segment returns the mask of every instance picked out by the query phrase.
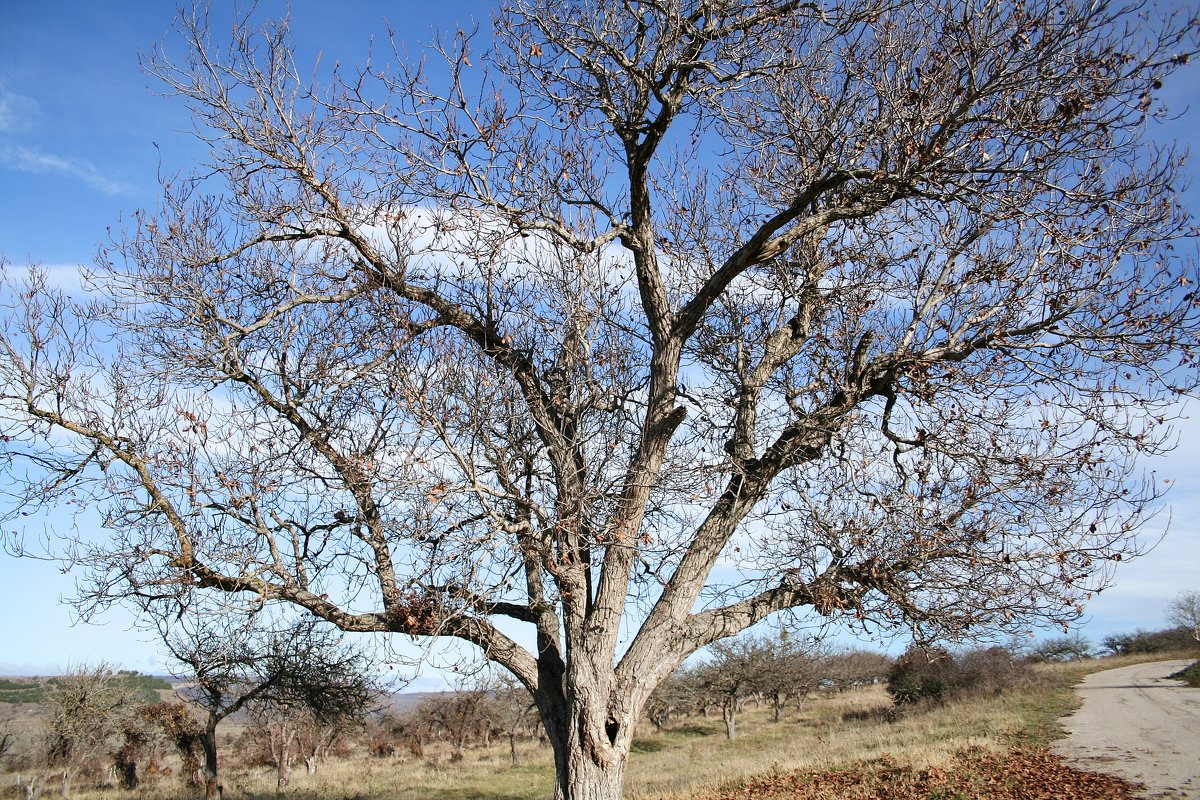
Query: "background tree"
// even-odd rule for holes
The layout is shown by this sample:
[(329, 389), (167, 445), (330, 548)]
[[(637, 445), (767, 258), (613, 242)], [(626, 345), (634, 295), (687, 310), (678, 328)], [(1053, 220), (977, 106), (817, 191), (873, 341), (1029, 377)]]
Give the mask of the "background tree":
[(822, 659), (822, 668), (826, 686), (841, 691), (882, 682), (887, 678), (894, 664), (893, 660), (884, 654), (859, 648), (847, 648), (830, 653)]
[(710, 660), (697, 669), (697, 679), (714, 703), (721, 705), (728, 740), (736, 739), (736, 717), (747, 698), (765, 695), (775, 676), (773, 670), (778, 666), (772, 643), (760, 637), (746, 635), (710, 645)]
[(782, 635), (777, 639), (764, 638), (763, 642), (766, 647), (766, 655), (761, 682), (764, 692), (771, 700), (774, 722), (780, 722), (785, 704), (792, 700), (802, 701), (826, 680), (827, 668), (825, 662), (827, 652), (814, 640), (804, 641), (790, 636)]
[(141, 715), (150, 726), (158, 730), (175, 748), (180, 760), (180, 775), (187, 786), (195, 788), (206, 785), (201, 765), (204, 755), (205, 729), (195, 717), (190, 706), (174, 702), (164, 702), (142, 708)]
[(647, 717), (656, 728), (661, 730), (667, 726), (674, 715), (678, 713), (705, 713), (709, 700), (697, 669), (685, 667), (677, 671), (659, 683), (647, 701), (645, 708)]
[(1168, 607), (1168, 622), (1187, 631), (1196, 641), (1200, 644), (1200, 592), (1188, 591), (1182, 593), (1173, 600)]
[(102, 662), (93, 665), (82, 665), (69, 669), (66, 674), (51, 679), (44, 702), (46, 713), (40, 759), (46, 769), (59, 773), (61, 796), (65, 799), (70, 797), (72, 781), (79, 771), (88, 767), (106, 769), (119, 745), (120, 733), (141, 704), (133, 687), (109, 664)]
[(537, 708), (527, 688), (514, 679), (502, 678), (498, 690), (498, 695), (510, 748), (510, 756), (513, 766), (520, 766), (520, 752), (517, 744), (520, 738), (536, 738), (540, 726), (536, 714)]
[(261, 721), (277, 722), (280, 752), (287, 757), (278, 760), (280, 787), (286, 785), (298, 727), (305, 721), (317, 726), (338, 726), (350, 718), (361, 719), (376, 696), (369, 661), (362, 650), (343, 645), (338, 635), (315, 619), (304, 619), (276, 627), (259, 627), (234, 615), (201, 615), (160, 620), (165, 643), (180, 670), (178, 677), (189, 682), (182, 695), (204, 712), (201, 739), (205, 796), (211, 800), (223, 794), (218, 779), (217, 728), (221, 721), (243, 709), (255, 709)]
[[(61, 502), (103, 511), (109, 538), (76, 541), (65, 551), (95, 578), (83, 610), (138, 594), (204, 589), (296, 604), (346, 630), (457, 637), (506, 667), (532, 692), (555, 755), (561, 797), (618, 797), (636, 721), (649, 694), (691, 654), (786, 609), (853, 625), (910, 627), (920, 639), (1075, 620), (1116, 561), (1137, 553), (1136, 525), (1158, 488), (1138, 478), (1135, 457), (1159, 451), (1178, 395), (1195, 387), (1196, 274), (1177, 248), (1192, 231), (1178, 200), (1181, 154), (1142, 141), (1164, 79), (1197, 49), (1188, 8), (1173, 12), (1107, 1), (914, 0), (575, 2), (515, 0), (496, 17), (494, 48), (457, 34), (437, 46), (449, 84), (438, 90), (418, 64), (320, 74), (293, 62), (285, 25), (241, 26), (214, 42), (200, 10), (181, 17), (182, 55), (153, 53), (147, 68), (188, 103), (210, 155), (194, 176), (167, 180), (159, 209), (139, 214), (102, 260), (96, 302), (74, 307), (39, 276), (9, 283), (0, 352), (3, 463), (21, 515)], [(508, 634), (508, 623), (531, 626), (531, 649)]]
[(1105, 637), (1102, 641), (1102, 646), (1107, 653), (1115, 655), (1126, 655), (1150, 653), (1165, 653), (1195, 649), (1199, 644), (1186, 629), (1176, 628), (1151, 631), (1140, 629), (1127, 633), (1116, 633)]
[(1053, 662), (1062, 662), (1091, 658), (1092, 645), (1081, 633), (1072, 635), (1052, 638), (1040, 642), (1032, 648), (1027, 658), (1034, 661)]
[(896, 704), (914, 703), (921, 700), (938, 700), (962, 688), (967, 683), (967, 676), (955, 656), (944, 648), (912, 646), (897, 659), (888, 677), (887, 689)]

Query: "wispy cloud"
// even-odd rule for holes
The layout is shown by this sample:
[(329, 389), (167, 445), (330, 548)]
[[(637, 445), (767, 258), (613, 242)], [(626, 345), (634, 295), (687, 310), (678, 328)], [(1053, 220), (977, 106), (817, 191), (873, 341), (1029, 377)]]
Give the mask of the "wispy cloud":
[(41, 263), (25, 265), (8, 263), (0, 265), (5, 274), (5, 278), (22, 287), (31, 279), (31, 273), (35, 271), (41, 274), (46, 286), (70, 296), (83, 297), (93, 293), (99, 286), (94, 270), (83, 264), (47, 264)]
[(32, 99), (0, 87), (0, 133), (16, 133), (30, 131), (34, 126), (34, 120), (38, 114), (38, 103)]
[(3, 144), (0, 148), (0, 166), (12, 170), (37, 174), (58, 174), (76, 178), (103, 193), (111, 195), (123, 194), (130, 190), (128, 185), (105, 176), (96, 166), (86, 160), (65, 158), (28, 147)]

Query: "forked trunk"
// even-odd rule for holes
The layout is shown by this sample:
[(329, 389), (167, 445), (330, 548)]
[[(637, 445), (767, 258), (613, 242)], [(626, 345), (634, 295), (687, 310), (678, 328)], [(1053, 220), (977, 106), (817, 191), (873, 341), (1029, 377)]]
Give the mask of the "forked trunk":
[(773, 716), (774, 722), (780, 723), (784, 706), (789, 698), (788, 694), (781, 692), (775, 692), (773, 695)]
[(276, 760), (277, 774), (277, 791), (282, 792), (290, 783), (291, 774), (295, 755), (293, 746), (297, 734), (296, 729), (289, 727), (285, 724), (281, 724), (278, 731), (279, 737), (275, 739), (275, 731), (271, 735), (273, 747), (277, 747), (273, 754)]
[(736, 720), (737, 704), (735, 699), (731, 697), (725, 699), (722, 705), (722, 712), (726, 727), (727, 739), (731, 741), (736, 738)]

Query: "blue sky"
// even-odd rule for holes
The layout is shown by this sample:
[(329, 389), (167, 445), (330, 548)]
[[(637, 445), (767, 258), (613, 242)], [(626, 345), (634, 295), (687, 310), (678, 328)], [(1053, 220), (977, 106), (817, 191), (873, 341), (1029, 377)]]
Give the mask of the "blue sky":
[[(185, 169), (198, 152), (187, 133), (190, 123), (182, 104), (155, 95), (156, 87), (139, 70), (137, 56), (167, 36), (174, 14), (174, 3), (0, 0), (0, 28), (6, 32), (0, 54), (0, 253), (16, 266), (34, 262), (73, 269), (92, 260), (98, 248), (132, 211), (156, 203), (158, 172)], [(51, 673), (84, 660), (107, 659), (138, 670), (160, 670), (159, 650), (118, 611), (101, 618), (102, 625), (73, 625), (70, 609), (58, 601), (72, 591), (74, 578), (52, 563), (13, 559), (0, 554), (0, 674)], [(1090, 605), (1090, 619), (1080, 630), (1095, 641), (1112, 632), (1161, 626), (1166, 603), (1181, 591), (1200, 587), (1200, 405), (1194, 404), (1193, 418), (1179, 426), (1180, 446), (1171, 456), (1146, 466), (1174, 483), (1167, 505), (1147, 533), (1152, 540), (1169, 519), (1169, 534), (1149, 556), (1119, 566), (1117, 584)], [(299, 64), (311, 64), (316, 56), (351, 63), (363, 57), (372, 37), (384, 39), (387, 18), (400, 40), (414, 48), (436, 28), (452, 33), (457, 21), (488, 20), (490, 3), (469, 1), (438, 3), (293, 0), (290, 6)], [(1185, 141), (1200, 156), (1200, 64), (1193, 64), (1166, 86), (1165, 99), (1181, 118), (1154, 128), (1156, 139)], [(258, 3), (261, 15), (281, 14), (286, 5), (274, 0)], [(440, 679), (432, 672), (417, 688), (435, 687)], [(1200, 212), (1200, 192), (1188, 192), (1193, 205)], [(214, 19), (230, 4), (216, 0)]]

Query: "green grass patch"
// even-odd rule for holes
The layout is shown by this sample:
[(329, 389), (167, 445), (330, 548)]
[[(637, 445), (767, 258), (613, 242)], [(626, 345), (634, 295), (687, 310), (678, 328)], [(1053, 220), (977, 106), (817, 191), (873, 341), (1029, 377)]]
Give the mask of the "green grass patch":
[[(0, 704), (39, 703), (46, 701), (48, 691), (63, 684), (63, 677), (50, 677), (46, 678), (0, 678)], [(122, 671), (117, 674), (118, 679), (132, 691), (137, 702), (143, 704), (152, 704), (160, 702), (162, 692), (170, 692), (172, 688), (170, 683), (160, 678), (131, 671)]]
[(8, 704), (29, 703), (39, 703), (45, 698), (45, 689), (39, 682), (24, 680), (0, 679), (0, 703)]
[(1185, 681), (1189, 686), (1200, 688), (1200, 661), (1196, 661), (1188, 667), (1170, 676), (1172, 678)]

